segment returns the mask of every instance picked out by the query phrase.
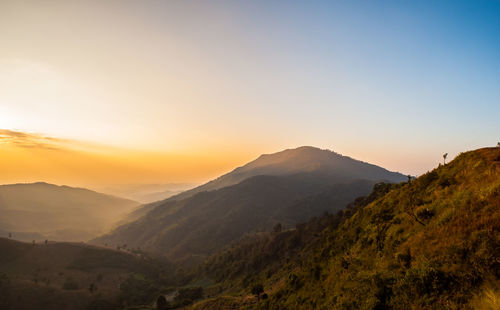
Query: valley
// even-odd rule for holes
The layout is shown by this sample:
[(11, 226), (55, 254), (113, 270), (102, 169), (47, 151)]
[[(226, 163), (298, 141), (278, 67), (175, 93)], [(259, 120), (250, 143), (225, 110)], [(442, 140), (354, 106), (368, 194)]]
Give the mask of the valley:
[(43, 182), (33, 183), (0, 185), (0, 231), (2, 237), (9, 237), (18, 240), (30, 242), (34, 240), (41, 243), (45, 240), (60, 241), (87, 241), (110, 229), (123, 217), (141, 205), (134, 201), (91, 191), (86, 189), (66, 186), (59, 186)]
[[(461, 154), (454, 160), (412, 180), (395, 183), (371, 180), (360, 180), (343, 183), (331, 175), (311, 172), (250, 177), (237, 184), (210, 191), (198, 192), (187, 198), (160, 202), (136, 219), (115, 229), (113, 234), (120, 234), (119, 243), (105, 234), (97, 240), (106, 244), (98, 247), (89, 244), (52, 242), (29, 244), (6, 239), (0, 239), (2, 285), (9, 293), (2, 301), (7, 309), (24, 309), (16, 306), (26, 294), (40, 300), (48, 310), (63, 307), (69, 309), (235, 309), (260, 309), (357, 308), (364, 309), (420, 307), (425, 308), (431, 305), (473, 308), (492, 303), (487, 297), (498, 292), (498, 257), (500, 217), (500, 148), (487, 148)], [(31, 309), (33, 305), (27, 303), (25, 309)]]

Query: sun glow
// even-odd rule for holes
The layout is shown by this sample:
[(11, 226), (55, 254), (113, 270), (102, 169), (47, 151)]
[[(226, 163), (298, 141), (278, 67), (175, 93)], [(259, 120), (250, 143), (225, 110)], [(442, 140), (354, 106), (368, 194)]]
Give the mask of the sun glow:
[(161, 182), (202, 182), (223, 173), (248, 160), (240, 154), (193, 154), (189, 155), (169, 153), (157, 153), (102, 146), (71, 140), (54, 138), (35, 134), (5, 130), (0, 130), (0, 183), (8, 183), (45, 181), (60, 184), (67, 184), (92, 187), (103, 187), (110, 184), (121, 184)]
[[(188, 171), (212, 162), (222, 172), (262, 154), (305, 145), (326, 148), (406, 174), (421, 174), (435, 166), (444, 152), (455, 154), (464, 150), (495, 144), (498, 140), (500, 107), (498, 41), (495, 32), (498, 19), (486, 16), (468, 29), (455, 27), (456, 19), (436, 18), (437, 12), (423, 10), (416, 4), (409, 6), (405, 14), (410, 17), (403, 22), (397, 13), (373, 5), (369, 12), (342, 2), (306, 6), (295, 4), (284, 7), (269, 3), (255, 4), (201, 2), (194, 6), (184, 2), (92, 1), (64, 1), (51, 5), (38, 1), (0, 1), (0, 128), (77, 141), (91, 141), (95, 146), (82, 150), (91, 159), (109, 146), (120, 149), (109, 156), (132, 162), (135, 170), (146, 165), (141, 158), (169, 158), (186, 164), (172, 164), (166, 178), (181, 176), (176, 167)], [(215, 175), (209, 172), (204, 178), (200, 172), (197, 178), (206, 179)], [(132, 156), (130, 150), (140, 150), (141, 156)], [(164, 161), (149, 159), (159, 165)], [(101, 163), (96, 169), (107, 169)], [(446, 9), (442, 14), (455, 14)]]

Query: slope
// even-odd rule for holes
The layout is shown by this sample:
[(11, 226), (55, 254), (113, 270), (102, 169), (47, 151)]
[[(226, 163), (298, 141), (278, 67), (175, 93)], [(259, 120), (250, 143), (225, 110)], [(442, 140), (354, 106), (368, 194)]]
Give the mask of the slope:
[(390, 182), (403, 182), (407, 177), (399, 173), (391, 172), (383, 168), (345, 156), (341, 155), (329, 150), (323, 150), (315, 147), (307, 146), (303, 146), (293, 149), (289, 149), (271, 154), (264, 154), (252, 161), (216, 179), (195, 188), (176, 195), (170, 198), (178, 200), (189, 197), (199, 192), (210, 191), (233, 185), (251, 177), (261, 175), (270, 175), (275, 176), (296, 174), (299, 173), (312, 173), (319, 172), (345, 181), (350, 180), (362, 179), (379, 181), (384, 180)]
[[(315, 174), (300, 174), (291, 176), (256, 176), (238, 184), (214, 191), (199, 193), (189, 198), (179, 201), (171, 201), (160, 205), (138, 220), (119, 227), (109, 234), (103, 236), (93, 241), (100, 244), (126, 244), (130, 247), (139, 247), (143, 250), (156, 253), (166, 254), (170, 259), (179, 261), (189, 259), (198, 261), (249, 233), (268, 230), (278, 223), (287, 227), (325, 211), (336, 211), (355, 197), (368, 193), (373, 185), (373, 181), (355, 181), (343, 184), (326, 176)], [(304, 203), (310, 196), (324, 192), (328, 197), (326, 203), (317, 205)]]
[[(203, 275), (216, 281), (216, 285), (206, 289), (207, 295), (219, 295), (196, 305), (196, 309), (228, 309), (232, 307), (263, 309), (404, 309), (473, 308), (495, 309), (498, 305), (500, 273), (500, 148), (487, 148), (461, 154), (449, 164), (442, 166), (408, 183), (389, 185), (379, 184), (369, 197), (358, 199), (338, 215), (325, 215), (298, 226), (296, 230), (255, 236), (211, 258), (198, 270), (197, 275)], [(249, 298), (250, 290), (258, 284), (262, 283), (267, 299)]]
[(87, 240), (112, 228), (113, 224), (126, 214), (136, 208), (139, 204), (133, 201), (99, 193), (81, 188), (74, 188), (66, 186), (60, 186), (44, 183), (34, 183), (30, 184), (0, 185), (0, 231), (11, 233), (13, 238), (21, 240), (32, 241), (28, 238), (39, 236), (42, 240), (46, 239), (62, 241), (80, 241)]
[[(309, 147), (301, 147), (269, 155), (263, 155), (256, 160), (200, 187), (163, 201), (145, 205), (132, 213), (126, 218), (131, 222), (122, 225), (110, 233), (92, 241), (98, 244), (127, 244), (144, 250), (166, 255), (173, 260), (190, 260), (196, 262), (237, 240), (246, 234), (270, 229), (273, 225), (280, 223), (286, 227), (290, 227), (313, 216), (319, 215), (325, 211), (335, 212), (357, 196), (368, 194), (375, 182), (380, 180), (393, 181), (406, 180), (405, 176), (325, 150)], [(323, 192), (329, 199), (322, 204), (306, 204), (301, 201)]]
[[(128, 301), (139, 295), (142, 291), (136, 287), (132, 289), (129, 284), (139, 276), (143, 284), (158, 283), (162, 285), (175, 283), (163, 281), (162, 274), (174, 275), (174, 268), (166, 261), (156, 261), (149, 258), (122, 251), (99, 248), (80, 243), (62, 243), (50, 242), (35, 245), (7, 239), (0, 238), (0, 301), (0, 308), (5, 310), (14, 309), (18, 310), (27, 309), (121, 309), (124, 302)], [(151, 290), (149, 293), (155, 295), (153, 291), (146, 284), (143, 290)]]

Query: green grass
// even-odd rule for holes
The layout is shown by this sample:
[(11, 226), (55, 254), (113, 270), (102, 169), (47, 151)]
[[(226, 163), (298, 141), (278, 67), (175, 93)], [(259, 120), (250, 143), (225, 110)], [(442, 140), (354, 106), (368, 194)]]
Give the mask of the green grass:
[(351, 209), (336, 215), (328, 215), (312, 220), (292, 231), (251, 238), (211, 258), (198, 272), (206, 277), (214, 279), (219, 287), (219, 296), (248, 293), (253, 284), (262, 283), (270, 299), (246, 307), (258, 309), (440, 309), (488, 308), (498, 302), (498, 290), (483, 288), (488, 283), (499, 284), (500, 212), (500, 148), (488, 148), (462, 154), (445, 166), (441, 166), (411, 182), (377, 188), (369, 199), (361, 199), (351, 205)]

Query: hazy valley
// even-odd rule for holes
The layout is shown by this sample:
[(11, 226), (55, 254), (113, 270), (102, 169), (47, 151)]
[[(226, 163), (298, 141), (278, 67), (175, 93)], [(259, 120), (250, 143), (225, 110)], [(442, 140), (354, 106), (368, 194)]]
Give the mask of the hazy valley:
[(30, 241), (35, 240), (39, 242), (47, 239), (57, 241), (86, 241), (95, 237), (112, 228), (118, 221), (140, 205), (138, 202), (95, 192), (86, 189), (61, 186), (41, 182), (29, 184), (13, 184), (0, 186), (0, 231), (3, 237), (9, 237), (17, 240)]

